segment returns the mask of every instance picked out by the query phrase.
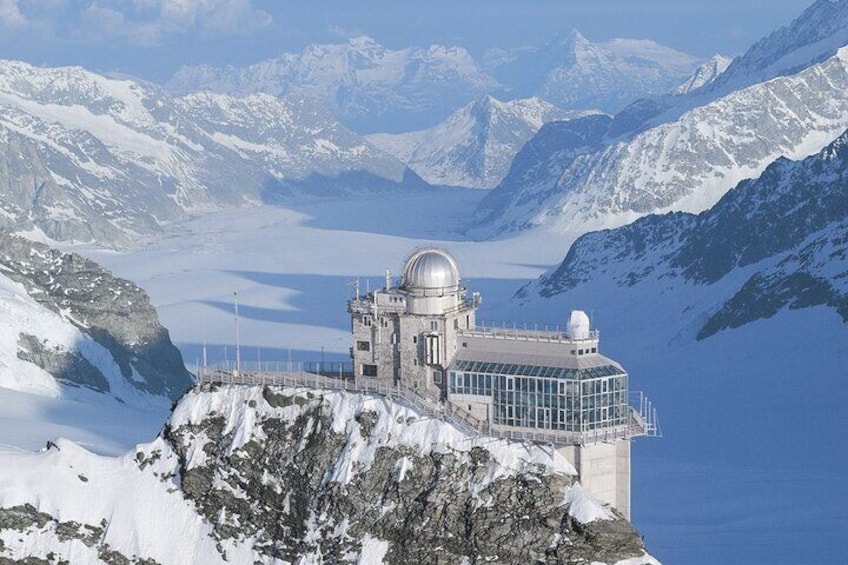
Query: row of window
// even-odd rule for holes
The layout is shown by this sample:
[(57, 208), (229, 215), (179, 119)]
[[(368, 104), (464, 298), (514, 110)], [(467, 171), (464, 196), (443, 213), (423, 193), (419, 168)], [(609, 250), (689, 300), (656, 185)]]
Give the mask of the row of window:
[(500, 425), (569, 431), (585, 431), (626, 424), (628, 416), (628, 408), (624, 406), (608, 407), (591, 410), (577, 411), (527, 406), (499, 406), (494, 406), (493, 423)]
[(626, 374), (598, 378), (590, 381), (487, 374), (449, 371), (449, 394), (465, 394), (491, 398), (493, 409), (493, 420), (495, 424), (578, 431), (625, 424), (629, 415), (627, 378)]

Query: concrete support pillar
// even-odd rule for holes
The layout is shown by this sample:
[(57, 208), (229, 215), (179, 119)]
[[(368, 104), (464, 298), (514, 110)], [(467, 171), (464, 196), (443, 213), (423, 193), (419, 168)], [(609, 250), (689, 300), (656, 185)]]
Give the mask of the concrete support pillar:
[(557, 449), (577, 470), (581, 485), (601, 501), (617, 509), (626, 519), (630, 520), (630, 490), (631, 476), (630, 453), (630, 441), (622, 439), (609, 443), (598, 443), (582, 446), (565, 446)]

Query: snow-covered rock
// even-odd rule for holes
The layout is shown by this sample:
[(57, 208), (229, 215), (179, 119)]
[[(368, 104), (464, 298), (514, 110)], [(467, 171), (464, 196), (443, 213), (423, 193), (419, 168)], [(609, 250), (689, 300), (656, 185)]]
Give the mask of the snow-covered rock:
[(263, 94), (240, 98), (202, 93), (174, 99), (157, 87), (132, 80), (110, 79), (77, 67), (42, 68), (11, 61), (0, 61), (0, 181), (6, 189), (0, 196), (0, 228), (9, 231), (39, 231), (56, 240), (96, 241), (113, 245), (124, 245), (141, 234), (157, 230), (162, 223), (183, 218), (187, 211), (201, 211), (220, 206), (246, 204), (298, 194), (337, 195), (405, 186), (418, 187), (425, 185), (401, 163), (334, 121), (320, 106), (305, 98), (280, 99)]
[(488, 561), (501, 562), (615, 563), (654, 564), (631, 525), (600, 505), (574, 482), (574, 469), (553, 451), (524, 444), (471, 438), (449, 425), (377, 396), (330, 392), (235, 386), (194, 389), (178, 403), (160, 438), (118, 458), (97, 457), (64, 440), (37, 454), (0, 454), (0, 559), (51, 558), (82, 562), (126, 558), (126, 562), (187, 563), (225, 563), (364, 562), (376, 556), (388, 563)]
[(520, 149), (545, 123), (556, 120), (567, 120), (592, 113), (562, 110), (538, 98), (521, 99), (504, 102), (487, 95), (465, 106), (451, 115), (448, 119), (430, 129), (402, 134), (372, 134), (366, 138), (383, 151), (395, 156), (430, 184), (457, 186), (471, 188), (491, 188), (497, 185), (506, 174), (513, 158)]
[(700, 65), (692, 76), (687, 81), (671, 90), (672, 94), (685, 94), (701, 88), (713, 82), (726, 70), (733, 60), (731, 57), (727, 57), (720, 54), (716, 54), (708, 60)]
[(551, 297), (603, 278), (620, 287), (634, 286), (647, 279), (677, 280), (708, 287), (735, 273), (744, 273), (732, 295), (713, 306), (695, 334), (701, 340), (724, 329), (733, 328), (775, 315), (782, 308), (832, 307), (848, 324), (848, 152), (848, 130), (818, 153), (799, 162), (782, 158), (770, 165), (758, 179), (741, 182), (714, 206), (698, 215), (679, 213), (648, 216), (622, 228), (586, 234), (575, 242), (562, 264), (532, 287), (525, 288), (522, 293)]
[(0, 386), (18, 391), (59, 397), (63, 386), (82, 387), (108, 394), (127, 402), (142, 400), (146, 395), (171, 399), (178, 398), (191, 384), (191, 377), (184, 367), (180, 353), (172, 343), (167, 330), (162, 327), (146, 293), (129, 281), (115, 277), (97, 264), (78, 255), (59, 252), (40, 244), (0, 232), (0, 306), (3, 329), (0, 335)]

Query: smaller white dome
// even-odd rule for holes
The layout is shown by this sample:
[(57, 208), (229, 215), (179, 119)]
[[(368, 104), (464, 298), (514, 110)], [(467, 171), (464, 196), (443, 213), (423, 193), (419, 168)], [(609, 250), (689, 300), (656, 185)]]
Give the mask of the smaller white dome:
[(456, 259), (444, 250), (436, 248), (422, 248), (412, 253), (407, 259), (404, 270), (403, 287), (409, 290), (436, 290), (443, 291), (458, 290), (460, 281), (459, 268)]
[(576, 310), (571, 312), (567, 325), (566, 332), (571, 339), (588, 339), (590, 335), (590, 321), (588, 316), (584, 311)]

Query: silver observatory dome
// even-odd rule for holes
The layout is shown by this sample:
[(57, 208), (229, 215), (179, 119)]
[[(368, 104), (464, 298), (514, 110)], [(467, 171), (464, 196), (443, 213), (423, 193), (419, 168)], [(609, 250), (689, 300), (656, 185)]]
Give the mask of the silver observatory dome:
[(460, 282), (459, 266), (457, 260), (445, 250), (432, 247), (416, 249), (406, 260), (403, 279), (403, 288), (412, 291), (416, 290), (449, 291), (458, 290)]

